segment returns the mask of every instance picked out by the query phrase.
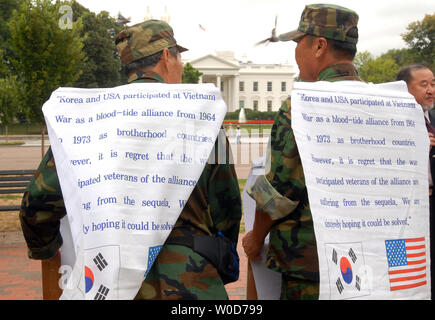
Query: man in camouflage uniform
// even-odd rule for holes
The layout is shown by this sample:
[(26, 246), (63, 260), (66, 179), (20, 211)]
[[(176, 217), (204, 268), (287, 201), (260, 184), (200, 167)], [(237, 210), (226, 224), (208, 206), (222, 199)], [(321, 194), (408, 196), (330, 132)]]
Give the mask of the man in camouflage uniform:
[[(224, 284), (214, 265), (187, 246), (167, 243), (185, 239), (192, 239), (199, 236), (215, 236), (219, 231), (236, 246), (238, 239), (241, 215), (241, 201), (237, 178), (230, 156), (230, 146), (222, 129), (219, 137), (215, 144), (215, 164), (207, 163), (195, 187), (159, 255), (137, 294), (136, 299), (228, 299)], [(116, 45), (128, 78), (128, 83), (181, 83), (183, 69), (180, 53), (187, 49), (177, 45), (172, 28), (164, 21), (150, 20), (125, 29), (116, 37)], [(52, 153), (49, 149), (43, 160), (23, 199), (20, 217), (24, 235), (28, 245), (30, 259), (48, 259), (55, 256), (63, 242), (59, 230), (59, 220), (66, 214)], [(222, 155), (217, 144), (226, 151), (226, 164), (218, 163), (217, 156), (222, 163)]]
[[(314, 228), (302, 166), (291, 124), (291, 101), (289, 97), (281, 107), (272, 127), (270, 157), (271, 155), (270, 172), (264, 176), (260, 176), (248, 192), (256, 201), (256, 212), (253, 230), (243, 238), (243, 247), (249, 258), (254, 261), (260, 259), (259, 253), (263, 245), (265, 236), (269, 233), (270, 237), (266, 263), (267, 267), (282, 274), (281, 299), (319, 299), (319, 267)], [(352, 62), (356, 52), (358, 15), (349, 9), (334, 5), (322, 4), (306, 5), (302, 14), (298, 29), (279, 36), (280, 41), (294, 40), (297, 44), (295, 56), (300, 72), (300, 80), (309, 82), (320, 81), (361, 80)]]

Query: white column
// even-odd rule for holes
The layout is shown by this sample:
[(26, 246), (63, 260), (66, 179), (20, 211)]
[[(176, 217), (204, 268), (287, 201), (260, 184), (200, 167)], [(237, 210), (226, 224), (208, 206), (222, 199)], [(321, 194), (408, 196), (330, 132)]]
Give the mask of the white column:
[(233, 104), (230, 111), (234, 111), (239, 108), (239, 74), (235, 74), (234, 78), (233, 79), (232, 98)]
[(199, 78), (199, 82), (197, 83), (202, 84), (203, 82), (203, 76), (202, 74)]
[(217, 79), (217, 83), (216, 85), (219, 90), (221, 89), (221, 74), (218, 74), (216, 75)]

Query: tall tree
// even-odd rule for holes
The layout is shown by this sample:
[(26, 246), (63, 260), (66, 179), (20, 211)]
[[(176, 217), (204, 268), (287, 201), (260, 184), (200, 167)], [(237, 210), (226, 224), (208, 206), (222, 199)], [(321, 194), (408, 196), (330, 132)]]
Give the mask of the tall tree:
[(10, 33), (9, 29), (8, 22), (12, 16), (13, 11), (20, 7), (21, 0), (0, 0), (0, 78), (4, 74), (9, 73), (10, 65), (8, 57), (13, 55), (10, 45), (9, 41), (10, 37)]
[(401, 48), (403, 49), (391, 49), (389, 50), (385, 53), (380, 56), (383, 57), (391, 57), (395, 61), (398, 66), (402, 67), (406, 65), (412, 64), (416, 59), (415, 55), (413, 53), (410, 49), (406, 48)]
[(428, 67), (433, 69), (435, 66), (435, 13), (431, 15), (427, 14), (422, 21), (418, 21), (410, 23), (407, 28), (408, 32), (402, 34), (402, 38), (408, 45), (418, 60), (414, 62), (418, 62), (426, 64)]
[(21, 110), (19, 103), (20, 99), (18, 97), (18, 85), (15, 77), (13, 76), (4, 78), (0, 78), (0, 122), (5, 128), (5, 133), (7, 138), (8, 134), (8, 125), (12, 123), (13, 119), (17, 112)]
[(83, 26), (81, 34), (83, 39), (85, 59), (80, 64), (81, 76), (74, 84), (74, 86), (86, 88), (107, 87), (113, 87), (121, 84), (121, 76), (120, 72), (121, 66), (120, 60), (117, 54), (114, 42), (117, 33), (121, 31), (121, 27), (116, 24), (115, 18), (111, 17), (108, 12), (103, 11), (98, 14), (93, 13), (81, 5), (76, 0), (72, 4), (74, 15), (74, 19), (81, 19)]
[(354, 61), (359, 73), (360, 77), (365, 81), (375, 83), (381, 83), (394, 81), (397, 74), (400, 69), (395, 60), (389, 55), (385, 55), (375, 58), (368, 52), (364, 51), (357, 54)]
[[(82, 50), (83, 44), (80, 36), (81, 26), (81, 20), (71, 23), (71, 28), (61, 28), (60, 23), (62, 16), (59, 8), (70, 3), (57, 1), (53, 3), (49, 0), (24, 0), (18, 10), (14, 12), (13, 16), (9, 23), (11, 35), (11, 46), (14, 52), (15, 58), (11, 59), (11, 63), (17, 71), (20, 80), (21, 96), (28, 115), (32, 120), (41, 124), (41, 134), (43, 139), (45, 127), (41, 108), (44, 102), (48, 100), (52, 92), (60, 86), (71, 86), (79, 76), (78, 64), (84, 57)], [(45, 149), (42, 142), (42, 154)]]
[(203, 74), (193, 67), (190, 63), (186, 63), (186, 64), (184, 67), (182, 77), (182, 83), (188, 83), (195, 84), (199, 82), (199, 79)]

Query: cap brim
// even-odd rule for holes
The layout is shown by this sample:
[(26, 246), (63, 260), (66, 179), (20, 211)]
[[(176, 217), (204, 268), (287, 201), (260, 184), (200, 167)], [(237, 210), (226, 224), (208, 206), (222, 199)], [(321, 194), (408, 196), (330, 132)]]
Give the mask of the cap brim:
[(180, 53), (184, 52), (189, 50), (188, 49), (181, 46), (177, 44), (176, 46), (178, 50), (179, 54)]
[(305, 33), (298, 30), (295, 30), (293, 31), (279, 35), (279, 40), (282, 41), (291, 41), (291, 40), (295, 41), (299, 39), (305, 35)]

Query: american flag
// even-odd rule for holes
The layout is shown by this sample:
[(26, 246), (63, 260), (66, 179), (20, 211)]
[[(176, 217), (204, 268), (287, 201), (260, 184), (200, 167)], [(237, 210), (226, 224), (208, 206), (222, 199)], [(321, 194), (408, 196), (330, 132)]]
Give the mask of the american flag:
[(146, 277), (151, 268), (159, 253), (162, 247), (160, 244), (159, 246), (151, 247), (149, 248), (148, 261), (147, 269), (145, 273), (145, 277)]
[(427, 271), (426, 252), (425, 237), (420, 238), (391, 240), (385, 240), (387, 257), (389, 269), (388, 268), (390, 287), (390, 291), (394, 291), (408, 289), (426, 285), (427, 281), (426, 275)]

